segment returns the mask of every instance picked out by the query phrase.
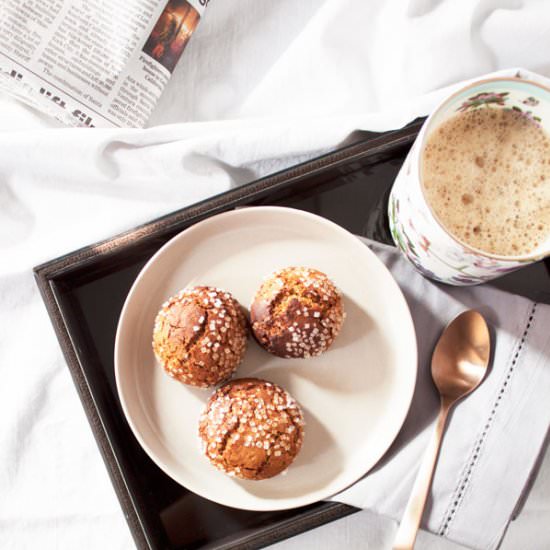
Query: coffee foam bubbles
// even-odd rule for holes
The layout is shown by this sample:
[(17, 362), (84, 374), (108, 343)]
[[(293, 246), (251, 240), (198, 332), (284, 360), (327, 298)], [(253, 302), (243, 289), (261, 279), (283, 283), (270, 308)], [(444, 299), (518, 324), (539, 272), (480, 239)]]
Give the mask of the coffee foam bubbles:
[(517, 111), (483, 107), (453, 116), (438, 127), (429, 135), (422, 154), (422, 181), (427, 201), (441, 223), (451, 234), (470, 246), (493, 254), (509, 256), (527, 255), (542, 247), (550, 239), (550, 138), (538, 124)]

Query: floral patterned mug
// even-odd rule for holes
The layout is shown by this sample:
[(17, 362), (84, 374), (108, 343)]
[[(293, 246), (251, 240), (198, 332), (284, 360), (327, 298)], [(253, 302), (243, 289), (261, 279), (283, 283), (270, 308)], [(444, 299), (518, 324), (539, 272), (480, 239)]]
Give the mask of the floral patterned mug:
[(501, 256), (476, 249), (460, 241), (446, 230), (436, 218), (425, 197), (421, 179), (421, 164), (422, 151), (431, 132), (457, 113), (473, 109), (511, 109), (524, 116), (550, 133), (550, 89), (534, 82), (517, 78), (494, 78), (474, 82), (446, 99), (426, 120), (395, 181), (389, 199), (389, 218), (391, 234), (395, 243), (414, 266), (424, 275), (435, 280), (454, 285), (471, 285), (487, 281), (539, 260), (550, 254), (550, 237), (534, 252), (527, 255)]

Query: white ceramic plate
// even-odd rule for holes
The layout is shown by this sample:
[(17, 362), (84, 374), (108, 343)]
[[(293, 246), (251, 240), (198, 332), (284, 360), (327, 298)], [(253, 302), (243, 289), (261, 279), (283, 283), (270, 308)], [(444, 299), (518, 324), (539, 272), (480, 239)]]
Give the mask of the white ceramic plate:
[[(373, 467), (394, 440), (407, 414), (415, 385), (417, 365), (416, 340), (412, 320), (404, 297), (388, 270), (366, 246), (350, 233), (323, 218), (297, 210), (274, 207), (251, 207), (217, 215), (193, 226), (175, 237), (159, 250), (143, 269), (129, 293), (119, 321), (115, 349), (116, 380), (120, 399), (127, 419), (136, 437), (154, 462), (172, 478), (195, 493), (224, 505), (253, 510), (272, 510), (296, 507), (324, 499), (346, 488)], [(301, 452), (285, 474), (263, 481), (242, 481), (227, 476), (214, 468), (201, 454), (197, 433), (198, 419), (212, 391), (190, 388), (169, 378), (155, 360), (151, 346), (154, 318), (163, 301), (185, 286), (198, 284), (218, 286), (231, 292), (245, 307), (249, 306), (256, 290), (264, 277), (277, 269), (293, 265), (309, 266), (325, 272), (343, 292), (347, 316), (341, 332), (330, 349), (319, 357), (304, 360), (278, 358), (263, 351), (251, 338), (244, 361), (237, 371), (236, 377), (256, 376), (280, 384), (296, 398), (304, 410), (306, 422), (305, 438)]]

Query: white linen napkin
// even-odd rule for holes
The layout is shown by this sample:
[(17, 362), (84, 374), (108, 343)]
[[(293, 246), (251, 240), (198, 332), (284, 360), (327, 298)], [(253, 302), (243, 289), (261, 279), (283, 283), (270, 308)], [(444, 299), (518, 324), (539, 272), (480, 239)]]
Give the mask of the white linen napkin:
[(396, 440), (384, 457), (372, 471), (350, 488), (331, 499), (367, 509), (400, 520), (411, 490), (439, 408), (439, 397), (431, 378), (430, 365), (432, 351), (445, 325), (463, 310), (473, 308), (483, 314), (489, 325), (494, 349), (491, 369), (480, 387), (456, 406), (448, 422), (422, 526), (426, 529), (470, 548), (488, 550), (498, 547), (543, 449), (550, 425), (550, 307), (485, 285), (459, 288), (434, 283), (424, 278), (393, 248), (365, 241), (392, 272), (402, 289), (411, 311), (417, 334), (419, 356), (417, 384), (408, 416)]

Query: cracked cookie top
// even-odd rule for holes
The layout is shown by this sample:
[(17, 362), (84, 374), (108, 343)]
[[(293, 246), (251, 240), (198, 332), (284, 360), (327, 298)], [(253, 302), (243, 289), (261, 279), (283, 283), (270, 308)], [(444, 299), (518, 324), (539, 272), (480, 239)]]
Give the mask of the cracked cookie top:
[(323, 273), (317, 270), (305, 267), (288, 267), (274, 273), (265, 280), (257, 292), (250, 309), (252, 330), (257, 341), (269, 352), (280, 357), (289, 358), (305, 358), (318, 355), (326, 351), (333, 342), (340, 330), (345, 316), (341, 294), (331, 280)]
[(206, 286), (197, 286), (184, 289), (164, 303), (155, 320), (152, 343), (155, 356), (169, 375), (183, 383), (204, 388), (218, 384), (231, 376), (241, 362), (246, 348), (247, 340), (247, 326), (246, 319), (238, 302), (227, 292), (218, 288)]
[(244, 378), (230, 381), (218, 389), (210, 399), (199, 421), (199, 434), (205, 455), (214, 466), (231, 476), (252, 480), (259, 480), (272, 477), (284, 471), (292, 462), (300, 450), (304, 433), (304, 421), (302, 412), (296, 401), (281, 387), (273, 383), (254, 378)]

